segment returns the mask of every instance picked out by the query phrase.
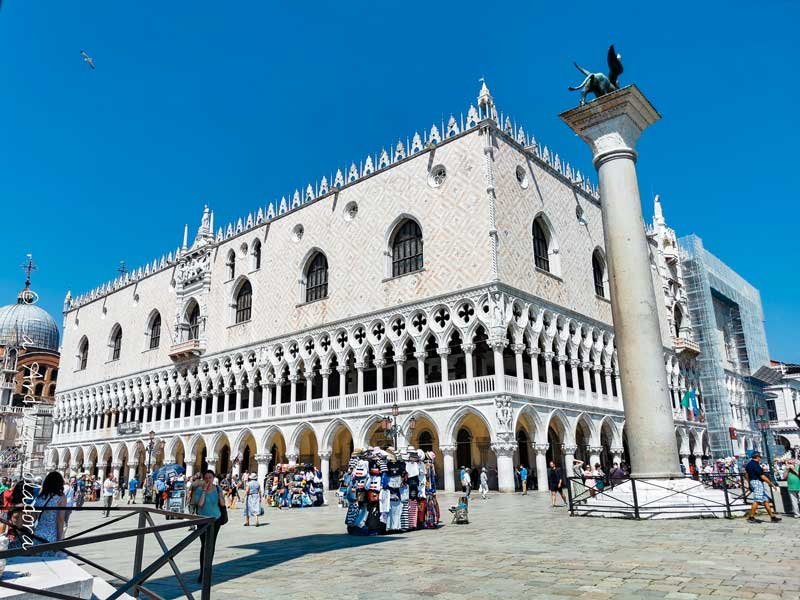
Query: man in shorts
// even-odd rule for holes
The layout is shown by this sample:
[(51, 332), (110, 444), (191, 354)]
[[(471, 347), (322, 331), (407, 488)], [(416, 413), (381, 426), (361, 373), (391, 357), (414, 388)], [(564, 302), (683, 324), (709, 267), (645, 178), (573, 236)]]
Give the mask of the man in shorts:
[(760, 452), (756, 451), (745, 467), (752, 495), (752, 502), (750, 512), (748, 516), (748, 522), (753, 523), (758, 523), (763, 522), (755, 518), (759, 504), (763, 504), (773, 523), (780, 522), (781, 518), (777, 517), (772, 510), (766, 490), (765, 485), (768, 485), (774, 489), (777, 489), (774, 483), (768, 478), (760, 464), (761, 458)]

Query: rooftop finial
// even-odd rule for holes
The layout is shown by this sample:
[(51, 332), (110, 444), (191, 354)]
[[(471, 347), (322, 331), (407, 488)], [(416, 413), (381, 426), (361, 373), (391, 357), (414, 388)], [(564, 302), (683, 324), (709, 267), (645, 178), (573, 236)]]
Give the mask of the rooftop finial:
[(25, 288), (18, 294), (17, 301), (21, 304), (32, 304), (37, 301), (38, 297), (30, 288), (31, 280), (31, 272), (38, 270), (38, 268), (33, 261), (32, 254), (28, 253), (27, 255), (27, 260), (20, 266), (26, 272)]
[(662, 208), (660, 200), (660, 195), (655, 195), (654, 202), (654, 220), (655, 224), (662, 225), (664, 224), (664, 220)]
[(482, 77), (478, 80), (482, 83), (478, 98), (478, 109), (482, 119), (490, 118), (497, 120), (496, 119), (496, 110), (492, 96), (486, 84), (485, 78)]

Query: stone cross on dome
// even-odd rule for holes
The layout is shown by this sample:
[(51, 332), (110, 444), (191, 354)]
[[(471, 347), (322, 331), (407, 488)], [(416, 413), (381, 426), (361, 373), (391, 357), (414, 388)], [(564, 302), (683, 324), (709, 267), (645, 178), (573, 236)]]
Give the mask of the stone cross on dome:
[(25, 287), (18, 295), (18, 303), (30, 304), (36, 302), (36, 296), (34, 292), (30, 290), (31, 280), (31, 272), (38, 270), (38, 268), (32, 258), (32, 254), (27, 254), (27, 261), (20, 266), (26, 272)]

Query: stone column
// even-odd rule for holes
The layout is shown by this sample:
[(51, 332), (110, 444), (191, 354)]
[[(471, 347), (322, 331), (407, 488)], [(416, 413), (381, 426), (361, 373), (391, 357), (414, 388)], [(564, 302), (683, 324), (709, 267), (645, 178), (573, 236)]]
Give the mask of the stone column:
[(312, 397), (312, 390), (314, 375), (313, 369), (304, 372), (306, 380), (306, 400), (308, 404), (308, 409), (310, 412), (310, 408)]
[(97, 477), (101, 482), (102, 483), (105, 479), (105, 466), (103, 465), (98, 465), (97, 469), (98, 473)]
[(645, 234), (635, 166), (635, 146), (641, 133), (661, 117), (635, 85), (630, 85), (562, 114), (561, 118), (590, 146), (598, 173), (612, 311), (622, 383), (626, 391), (624, 406), (633, 474), (640, 477), (666, 477), (680, 474), (674, 428), (663, 361), (663, 349), (649, 257), (649, 246)]
[(376, 384), (377, 400), (378, 404), (383, 404), (383, 369), (386, 363), (386, 361), (382, 359), (376, 359), (373, 361), (376, 371)]
[(279, 378), (275, 380), (276, 390), (276, 404), (279, 405), (282, 403), (282, 389), (283, 379)]
[(613, 396), (612, 390), (611, 369), (604, 369), (604, 371), (606, 386), (607, 395), (610, 400)]
[(567, 358), (566, 355), (559, 355), (557, 358), (559, 374), (560, 382), (560, 386), (561, 392), (560, 394), (562, 402), (567, 400), (566, 371), (565, 363)]
[(572, 379), (573, 397), (575, 401), (580, 401), (579, 392), (580, 388), (579, 386), (578, 371), (579, 361), (576, 359), (571, 359), (569, 364), (570, 364), (571, 375)]
[(539, 348), (530, 348), (528, 351), (530, 357), (530, 361), (532, 373), (533, 389), (535, 397), (540, 395), (540, 389), (538, 357), (540, 352)]
[(445, 491), (450, 492), (456, 492), (455, 481), (455, 466), (454, 457), (456, 448), (455, 445), (439, 445), (443, 455), (444, 483)]
[(322, 378), (322, 398), (327, 399), (329, 396), (329, 377), (331, 373), (331, 370), (327, 368), (320, 370), (320, 374)]
[(611, 447), (610, 449), (612, 456), (612, 463), (621, 464), (624, 452), (624, 448), (620, 447)]
[(593, 364), (592, 368), (594, 377), (596, 391), (595, 394), (596, 399), (599, 405), (602, 401), (602, 389), (601, 378), (600, 374), (602, 369), (599, 362)]
[(538, 491), (544, 491), (548, 490), (547, 461), (546, 454), (549, 444), (535, 444), (531, 444), (535, 454), (535, 459), (537, 478)]
[(703, 463), (702, 458), (700, 454), (696, 454), (695, 457), (695, 466), (698, 472), (699, 473), (700, 473), (702, 468), (703, 468)]
[(565, 478), (573, 476), (573, 463), (577, 449), (577, 445), (568, 445), (564, 444), (563, 447), (564, 466), (565, 472), (564, 474)]
[(216, 467), (217, 463), (217, 461), (216, 457), (212, 458), (207, 456), (206, 461), (207, 465), (207, 469), (212, 471), (214, 472), (216, 476), (220, 476), (222, 474), (217, 473)]
[(328, 451), (319, 451), (320, 465), (320, 470), (322, 475), (323, 483), (323, 488), (326, 493), (330, 487), (329, 475), (330, 471), (330, 460), (332, 453), (329, 449)]
[(346, 364), (342, 365), (338, 365), (337, 368), (339, 375), (340, 387), (339, 385), (340, 405), (340, 409), (345, 408), (346, 384), (346, 376), (348, 368)]
[(546, 394), (548, 399), (554, 399), (554, 380), (553, 375), (552, 360), (554, 356), (554, 353), (545, 351), (543, 355), (544, 356), (546, 376)]
[(291, 453), (287, 453), (286, 456), (288, 464), (291, 467), (296, 465), (297, 461), (299, 455), (297, 453), (293, 452)]
[(437, 348), (437, 352), (440, 358), (441, 379), (442, 393), (444, 397), (449, 397), (449, 390), (448, 355), (452, 352), (448, 346), (443, 348)]
[[(262, 454), (256, 454), (254, 458), (257, 464), (257, 473), (258, 481), (259, 485), (264, 485), (264, 480), (268, 473), (268, 469), (269, 463), (273, 456), (269, 453), (264, 453)], [(264, 492), (267, 490), (261, 490)]]
[(419, 399), (421, 400), (427, 397), (425, 385), (425, 359), (428, 354), (424, 351), (419, 352), (415, 352), (414, 355), (417, 360), (418, 373), (419, 389)]
[(363, 403), (361, 400), (364, 393), (364, 375), (363, 371), (365, 366), (363, 362), (356, 362), (355, 365), (357, 372), (357, 392), (359, 399), (359, 404)]
[(615, 370), (614, 374), (615, 376), (617, 394), (617, 398), (620, 403), (624, 402), (623, 401), (623, 393), (621, 384), (621, 380), (620, 376), (619, 371)]
[(297, 397), (297, 387), (298, 375), (295, 373), (291, 373), (289, 377), (290, 382), (291, 386), (290, 387), (290, 403), (293, 408), (296, 403)]
[[(274, 381), (272, 382), (267, 381), (266, 383), (262, 384), (262, 406), (269, 406), (273, 404), (273, 397)], [(262, 413), (263, 416), (267, 413)]]
[(216, 413), (218, 412), (219, 402), (219, 393), (216, 389), (212, 393), (212, 408), (211, 413)]
[(467, 392), (469, 394), (474, 394), (474, 376), (473, 353), (476, 345), (469, 343), (462, 344), (462, 349), (465, 355), (466, 378)]
[(231, 397), (231, 393), (233, 389), (228, 387), (228, 388), (223, 389), (224, 398), (223, 403), (223, 411), (226, 416), (231, 409), (230, 403)]
[(505, 377), (503, 355), (503, 350), (507, 344), (507, 340), (504, 338), (496, 338), (489, 341), (493, 352), (495, 379), (495, 392), (501, 392), (505, 391)]
[(403, 375), (404, 371), (405, 356), (399, 355), (394, 358), (394, 361), (396, 366), (397, 394), (397, 402), (399, 403), (404, 400), (404, 379)]
[(515, 445), (510, 443), (502, 442), (492, 444), (492, 450), (496, 453), (498, 474), (498, 486), (500, 492), (508, 492), (513, 493), (515, 490), (513, 455), (515, 449)]
[(517, 391), (520, 395), (525, 393), (525, 384), (523, 360), (522, 355), (525, 350), (525, 344), (515, 344), (512, 348), (515, 354), (515, 363), (517, 382)]
[(234, 389), (235, 389), (235, 410), (237, 414), (238, 419), (238, 412), (242, 407), (242, 399), (243, 385), (237, 384)]
[[(248, 387), (248, 411), (252, 416), (252, 410), (254, 406), (255, 398), (255, 389), (256, 383), (250, 382), (247, 387)], [(263, 399), (263, 394), (262, 397)]]
[(120, 483), (120, 470), (122, 466), (121, 463), (115, 462), (111, 464), (112, 472), (112, 474), (118, 486)]
[(187, 457), (186, 461), (185, 472), (185, 478), (187, 481), (191, 479), (194, 474), (194, 460), (189, 460)]
[(590, 456), (589, 461), (592, 468), (597, 464), (601, 462), (600, 460), (600, 456), (603, 450), (602, 446), (591, 446), (588, 448)]
[(690, 468), (689, 455), (687, 454), (681, 453), (680, 456), (680, 461), (683, 466), (685, 470), (685, 474), (688, 475), (690, 474)]

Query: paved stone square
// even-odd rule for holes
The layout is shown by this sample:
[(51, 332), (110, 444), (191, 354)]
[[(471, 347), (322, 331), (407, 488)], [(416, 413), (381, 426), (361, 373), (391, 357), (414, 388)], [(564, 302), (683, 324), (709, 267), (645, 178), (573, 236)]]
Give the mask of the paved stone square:
[[(367, 538), (346, 535), (343, 510), (333, 505), (316, 509), (266, 510), (266, 526), (244, 528), (239, 510), (231, 511), (230, 523), (221, 530), (216, 551), (212, 595), (214, 599), (273, 598), (354, 598), (358, 599), (434, 597), (441, 600), (461, 598), (560, 598), (771, 599), (800, 597), (800, 519), (785, 518), (781, 524), (749, 524), (742, 519), (730, 520), (707, 519), (642, 522), (568, 516), (565, 508), (551, 509), (546, 494), (535, 492), (526, 497), (495, 494), (487, 502), (473, 496), (470, 525), (451, 525), (447, 507), (455, 503), (456, 495), (440, 494), (444, 525), (440, 530)], [(131, 572), (134, 537), (85, 550), (85, 556), (124, 573)], [(177, 582), (167, 566), (149, 584), (166, 598), (181, 597)], [(199, 543), (194, 543), (177, 561), (196, 589)], [(100, 522), (103, 518), (97, 513), (74, 514), (69, 534)], [(146, 559), (153, 560), (159, 553), (155, 539), (147, 538)], [(179, 534), (167, 534), (166, 540), (177, 539)]]

